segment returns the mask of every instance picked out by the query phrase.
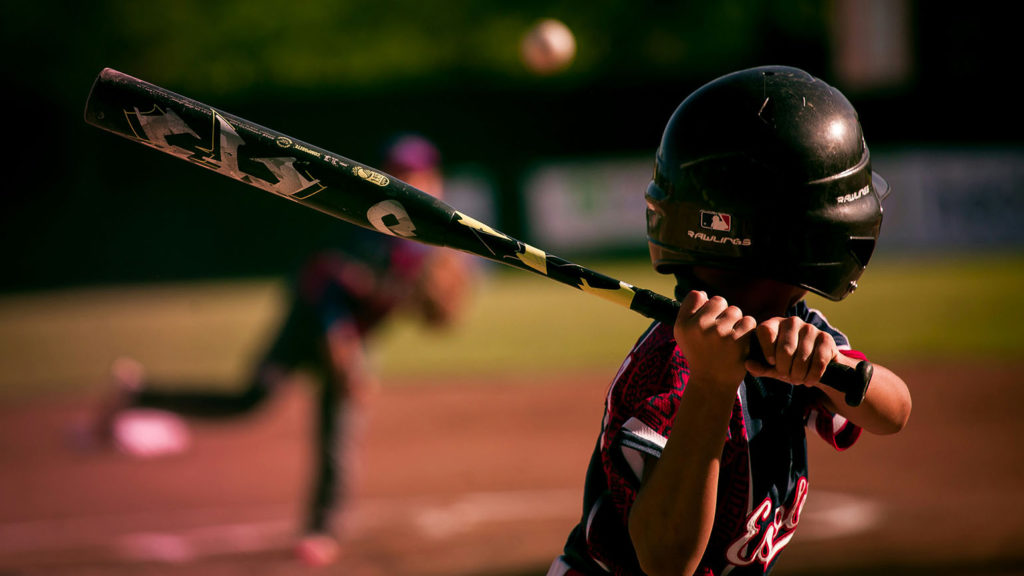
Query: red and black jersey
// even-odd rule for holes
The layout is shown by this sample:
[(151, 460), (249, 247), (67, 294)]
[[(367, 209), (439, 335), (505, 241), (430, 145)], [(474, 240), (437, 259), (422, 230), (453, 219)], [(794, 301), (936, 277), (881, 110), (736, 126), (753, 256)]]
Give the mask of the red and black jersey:
[[(768, 380), (749, 376), (738, 388), (721, 461), (715, 523), (697, 575), (767, 574), (794, 534), (808, 490), (806, 428), (810, 426), (839, 451), (852, 445), (860, 434), (860, 428), (824, 408), (819, 390)], [(672, 326), (655, 322), (636, 343), (608, 390), (601, 432), (586, 475), (583, 518), (570, 535), (562, 556), (555, 561), (548, 575), (577, 574), (642, 575), (627, 529), (627, 519), (642, 479), (644, 457), (659, 457), (670, 433), (680, 398), (686, 391), (688, 365), (675, 341)], [(832, 335), (843, 354), (863, 359), (861, 353), (850, 350), (848, 340), (817, 311), (800, 302), (788, 312)]]
[(368, 241), (355, 234), (344, 249), (324, 250), (314, 255), (304, 264), (298, 279), (297, 294), (304, 304), (314, 310), (324, 328), (339, 320), (351, 320), (361, 334), (365, 334), (372, 330), (408, 299), (412, 292), (416, 278), (420, 274), (433, 248), (408, 240), (375, 234)]

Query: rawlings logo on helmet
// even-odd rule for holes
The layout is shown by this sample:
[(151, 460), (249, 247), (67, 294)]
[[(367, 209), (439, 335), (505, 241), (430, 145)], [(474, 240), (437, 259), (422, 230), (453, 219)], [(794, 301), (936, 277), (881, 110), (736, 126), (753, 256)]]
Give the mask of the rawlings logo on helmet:
[(688, 229), (687, 234), (689, 238), (705, 242), (720, 244), (730, 243), (736, 246), (750, 246), (752, 243), (750, 238), (737, 238), (716, 236), (704, 233), (705, 232), (696, 232)]
[(853, 193), (835, 197), (838, 204), (849, 203), (859, 199), (869, 194), (870, 192), (870, 185), (861, 188)]

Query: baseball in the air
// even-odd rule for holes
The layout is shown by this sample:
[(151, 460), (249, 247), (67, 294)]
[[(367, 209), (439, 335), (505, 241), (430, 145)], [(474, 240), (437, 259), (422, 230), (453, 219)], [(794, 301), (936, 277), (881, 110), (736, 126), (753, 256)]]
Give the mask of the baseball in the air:
[(576, 43), (574, 35), (564, 23), (558, 20), (549, 18), (540, 21), (535, 25), (524, 35), (521, 45), (521, 54), (524, 62), (528, 69), (534, 73), (542, 75), (550, 75), (566, 69), (572, 62), (576, 53)]

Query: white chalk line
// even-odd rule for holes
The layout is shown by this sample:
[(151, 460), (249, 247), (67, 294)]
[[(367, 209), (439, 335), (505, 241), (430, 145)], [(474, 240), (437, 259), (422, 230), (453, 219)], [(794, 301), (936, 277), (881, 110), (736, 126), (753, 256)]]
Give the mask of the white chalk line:
[[(796, 538), (804, 542), (843, 538), (867, 531), (881, 523), (884, 515), (883, 508), (879, 503), (865, 498), (831, 491), (811, 490), (803, 512)], [(812, 506), (808, 510), (807, 505)]]
[(460, 534), (472, 531), (482, 525), (495, 522), (506, 522), (530, 520), (571, 519), (579, 516), (581, 508), (580, 492), (574, 490), (549, 490), (525, 492), (490, 492), (466, 494), (446, 505), (425, 507), (414, 516), (414, 522), (420, 534), (432, 539), (441, 540), (454, 537)]
[[(278, 506), (245, 510), (245, 517), (260, 519), (246, 522), (223, 522), (232, 516), (232, 510), (223, 508), (204, 508), (163, 512), (53, 519), (0, 525), (0, 558), (14, 554), (39, 553), (89, 549), (103, 550), (105, 556), (124, 562), (186, 563), (216, 556), (288, 548), (294, 541), (298, 528), (295, 507)], [(361, 499), (353, 508), (349, 528), (352, 534), (364, 534), (381, 529), (397, 532), (403, 529), (434, 542), (454, 539), (489, 525), (514, 522), (564, 520), (567, 533), (582, 511), (579, 490), (549, 489), (524, 491), (478, 492), (439, 497)], [(812, 491), (813, 507), (805, 509), (796, 538), (805, 542), (847, 537), (870, 529), (882, 521), (882, 506), (863, 498), (828, 491)]]
[(227, 524), (205, 526), (174, 532), (141, 532), (126, 534), (115, 538), (111, 547), (115, 557), (124, 561), (176, 563), (186, 563), (209, 557), (282, 548), (290, 542), (294, 534), (294, 522), (279, 520), (262, 522)]

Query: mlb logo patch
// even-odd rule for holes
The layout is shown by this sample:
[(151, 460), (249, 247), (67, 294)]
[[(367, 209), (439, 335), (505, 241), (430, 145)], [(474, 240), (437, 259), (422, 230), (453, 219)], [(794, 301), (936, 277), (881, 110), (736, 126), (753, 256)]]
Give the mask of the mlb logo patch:
[(701, 227), (707, 229), (718, 231), (731, 231), (731, 215), (729, 214), (702, 210), (700, 213)]

